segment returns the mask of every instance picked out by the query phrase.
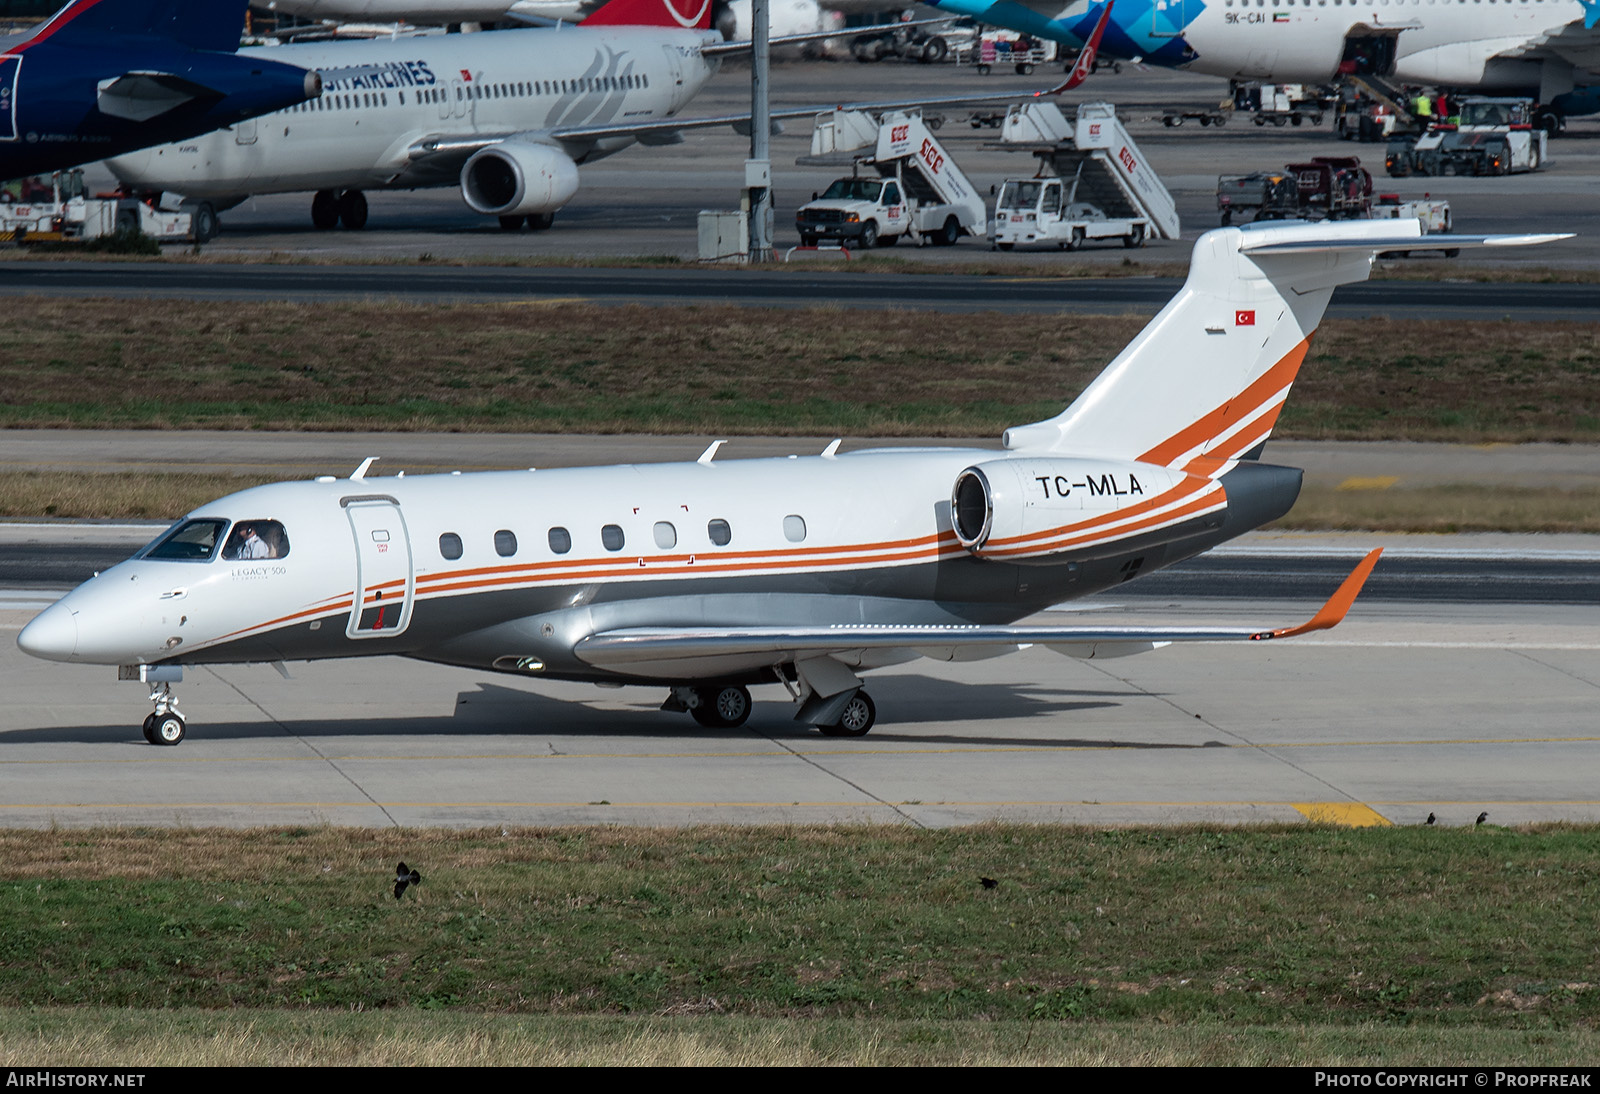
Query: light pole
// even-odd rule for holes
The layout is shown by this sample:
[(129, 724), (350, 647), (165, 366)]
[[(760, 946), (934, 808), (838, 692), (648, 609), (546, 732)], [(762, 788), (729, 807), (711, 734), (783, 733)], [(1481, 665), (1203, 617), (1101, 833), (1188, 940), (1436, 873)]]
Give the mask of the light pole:
[(752, 0), (752, 68), (751, 151), (745, 165), (745, 188), (749, 219), (749, 261), (755, 264), (773, 259), (772, 236), (773, 206), (771, 188), (769, 82), (769, 0)]

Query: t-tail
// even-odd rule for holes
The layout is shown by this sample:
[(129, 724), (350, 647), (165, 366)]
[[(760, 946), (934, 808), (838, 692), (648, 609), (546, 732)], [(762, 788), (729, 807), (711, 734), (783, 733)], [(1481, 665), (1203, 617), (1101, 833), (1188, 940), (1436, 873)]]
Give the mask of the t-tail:
[(712, 0), (611, 0), (585, 19), (583, 25), (587, 27), (618, 26), (656, 27), (706, 30), (710, 28), (712, 15)]
[[(1004, 446), (1023, 454), (1074, 454), (1126, 460), (1215, 479), (1237, 460), (1254, 455), (1269, 437), (1336, 287), (1366, 280), (1375, 256), (1385, 251), (1416, 249), (1422, 226), (1416, 221), (1281, 222), (1209, 231), (1196, 242), (1186, 285), (1061, 415), (1005, 431)], [(1561, 235), (1485, 236), (1433, 236), (1425, 244), (1430, 248), (1521, 245), (1566, 238)]]
[(36, 30), (24, 47), (48, 41), (57, 45), (103, 45), (108, 41), (147, 38), (167, 39), (189, 49), (223, 52), (236, 52), (240, 42), (248, 0), (72, 0)]

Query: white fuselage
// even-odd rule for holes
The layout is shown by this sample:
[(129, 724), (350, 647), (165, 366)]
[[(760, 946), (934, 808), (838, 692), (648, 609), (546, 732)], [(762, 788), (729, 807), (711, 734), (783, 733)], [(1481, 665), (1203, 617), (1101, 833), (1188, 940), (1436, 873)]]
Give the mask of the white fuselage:
[[(457, 184), (460, 164), (434, 171), (416, 149), (430, 138), (465, 141), (589, 124), (623, 125), (672, 117), (705, 83), (717, 65), (699, 52), (708, 32), (655, 28), (565, 28), (297, 45), (240, 51), (323, 71), (359, 66), (375, 68), (372, 74), (329, 81), (320, 99), (189, 141), (152, 148), (107, 161), (119, 181), (141, 190), (173, 191), (194, 199), (234, 199), (252, 194), (331, 189), (406, 189)], [(592, 141), (563, 142), (562, 147), (579, 164), (616, 151), (632, 143), (631, 137), (614, 136)]]
[(1233, 3), (1211, 3), (1182, 33), (1200, 56), (1187, 68), (1217, 76), (1319, 82), (1335, 77), (1347, 38), (1353, 33), (1398, 31), (1393, 79), (1406, 83), (1485, 88), (1538, 86), (1540, 79), (1540, 64), (1493, 58), (1582, 17), (1575, 0), (1490, 0), (1367, 0), (1360, 4), (1272, 0)]
[[(1220, 487), (1157, 466), (1090, 458), (1053, 461), (1054, 486), (1037, 484), (1038, 462), (988, 449), (899, 449), (833, 456), (281, 483), (247, 490), (197, 509), (187, 519), (217, 523), (210, 556), (187, 561), (138, 556), (98, 575), (47, 610), (23, 641), (39, 656), (86, 663), (229, 662), (392, 654), (514, 672), (516, 658), (535, 657), (549, 677), (604, 678), (573, 652), (585, 636), (622, 627), (982, 623), (1012, 621), (1046, 604), (1122, 581), (1127, 542), (1153, 569), (1239, 533), (1215, 518), (1201, 530), (1194, 516), (1226, 505)], [(964, 548), (953, 526), (950, 491), (964, 469), (997, 461), (1048, 505), (997, 515), (994, 558)], [(274, 547), (270, 558), (225, 548), (246, 525), (261, 530)], [(1033, 551), (1029, 520), (1065, 528), (1071, 545), (1051, 540)], [(701, 667), (705, 675), (771, 666), (772, 656)], [(1138, 542), (1165, 527), (1171, 538), (1155, 547)]]

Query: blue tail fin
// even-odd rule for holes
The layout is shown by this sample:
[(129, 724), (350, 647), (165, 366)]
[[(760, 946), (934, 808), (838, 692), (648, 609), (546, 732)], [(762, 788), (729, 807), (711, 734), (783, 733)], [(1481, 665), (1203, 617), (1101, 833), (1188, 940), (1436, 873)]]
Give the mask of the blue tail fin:
[(102, 45), (107, 37), (160, 37), (193, 49), (233, 53), (239, 45), (248, 0), (72, 0), (36, 31), (29, 44), (50, 41), (62, 44), (93, 41)]

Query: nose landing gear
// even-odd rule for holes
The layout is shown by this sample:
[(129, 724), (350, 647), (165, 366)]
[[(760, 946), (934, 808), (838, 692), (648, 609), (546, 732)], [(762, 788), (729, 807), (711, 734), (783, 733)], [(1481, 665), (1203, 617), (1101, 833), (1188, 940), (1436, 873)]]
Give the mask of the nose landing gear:
[(186, 736), (186, 724), (177, 708), (177, 700), (172, 691), (170, 683), (162, 682), (151, 690), (150, 699), (155, 705), (155, 710), (144, 721), (142, 728), (144, 737), (149, 744), (171, 746), (179, 744)]

